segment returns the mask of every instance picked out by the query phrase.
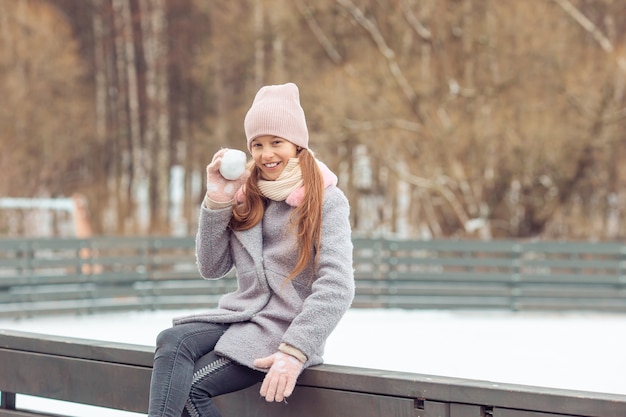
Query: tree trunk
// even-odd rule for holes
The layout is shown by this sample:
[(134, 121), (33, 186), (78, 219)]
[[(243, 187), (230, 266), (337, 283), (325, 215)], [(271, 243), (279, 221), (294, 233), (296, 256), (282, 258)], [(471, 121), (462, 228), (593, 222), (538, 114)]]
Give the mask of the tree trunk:
[(149, 181), (150, 230), (157, 230), (165, 226), (168, 221), (169, 193), (170, 145), (167, 73), (167, 27), (163, 0), (141, 0), (141, 21), (143, 48), (146, 67), (145, 72), (145, 83), (146, 99), (144, 105), (145, 113), (144, 144), (146, 153), (152, 157), (144, 161)]
[(113, 0), (113, 7), (116, 18), (116, 47), (118, 76), (123, 82), (119, 84), (119, 91), (123, 93), (122, 108), (118, 109), (125, 123), (121, 125), (123, 129), (123, 133), (128, 139), (127, 171), (128, 181), (128, 194), (130, 206), (134, 208), (126, 219), (126, 226), (133, 228), (136, 233), (144, 234), (148, 229), (150, 222), (150, 212), (147, 197), (147, 191), (149, 187), (149, 181), (147, 174), (145, 153), (142, 145), (140, 115), (139, 91), (138, 87), (136, 53), (132, 16), (129, 0)]
[(254, 1), (254, 44), (254, 73), (255, 87), (258, 88), (264, 84), (264, 73), (265, 57), (263, 29), (264, 29), (264, 7), (262, 1)]

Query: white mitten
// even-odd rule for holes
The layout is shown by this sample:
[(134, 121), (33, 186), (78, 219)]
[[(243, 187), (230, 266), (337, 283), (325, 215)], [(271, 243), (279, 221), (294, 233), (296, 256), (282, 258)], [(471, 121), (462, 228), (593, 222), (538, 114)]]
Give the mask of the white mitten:
[(295, 388), (296, 382), (303, 368), (303, 363), (293, 356), (279, 351), (270, 356), (255, 360), (254, 366), (263, 369), (270, 368), (263, 382), (260, 391), (260, 395), (264, 397), (269, 402), (275, 401), (280, 402), (290, 396)]

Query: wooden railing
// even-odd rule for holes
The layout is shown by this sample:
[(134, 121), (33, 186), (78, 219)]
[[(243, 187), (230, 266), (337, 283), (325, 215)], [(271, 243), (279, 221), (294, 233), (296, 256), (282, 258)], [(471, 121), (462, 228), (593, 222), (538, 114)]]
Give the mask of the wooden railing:
[(380, 240), (355, 240), (355, 266), (357, 273), (358, 304), (369, 306), (410, 308), (481, 309), (538, 310), (577, 310), (626, 311), (626, 245), (619, 243), (548, 242), (544, 241), (529, 242), (504, 240), (497, 241), (464, 241), (446, 240), (424, 241)]
[[(304, 371), (293, 394), (286, 403), (266, 403), (258, 394), (259, 386), (218, 397), (216, 402), (224, 417), (285, 417), (289, 416), (310, 417), (593, 417), (626, 417), (626, 395), (608, 394), (536, 387), (408, 373), (330, 365), (320, 365)], [(23, 394), (140, 413), (147, 413), (149, 385), (153, 355), (152, 347), (53, 336), (4, 330), (0, 330), (0, 417), (35, 417), (59, 415), (58, 409), (43, 413), (29, 410), (20, 405), (19, 395)]]
[[(354, 238), (354, 262), (357, 292), (353, 307), (425, 309), (466, 309), (626, 311), (626, 244), (612, 243), (494, 241), (410, 241)], [(237, 289), (234, 279), (207, 281), (201, 279), (196, 267), (193, 238), (149, 237), (136, 238), (98, 237), (90, 239), (0, 239), (0, 316), (102, 312), (107, 311), (182, 308), (201, 308), (215, 304), (221, 294)]]

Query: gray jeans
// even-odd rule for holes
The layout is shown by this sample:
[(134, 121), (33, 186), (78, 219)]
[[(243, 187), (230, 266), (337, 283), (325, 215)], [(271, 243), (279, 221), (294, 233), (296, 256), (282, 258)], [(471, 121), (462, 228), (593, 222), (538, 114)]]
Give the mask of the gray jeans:
[(246, 388), (262, 380), (265, 374), (234, 362), (217, 354), (213, 350), (217, 342), (229, 326), (224, 324), (200, 323), (187, 323), (163, 330), (157, 338), (150, 390), (149, 417), (178, 417), (183, 416), (200, 417), (220, 417), (220, 413), (211, 398), (223, 394)]

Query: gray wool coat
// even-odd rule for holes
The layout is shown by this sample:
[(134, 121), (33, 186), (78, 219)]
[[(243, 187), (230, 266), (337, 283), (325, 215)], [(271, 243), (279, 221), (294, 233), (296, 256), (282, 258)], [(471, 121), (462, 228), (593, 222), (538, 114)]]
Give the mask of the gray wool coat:
[(228, 227), (233, 209), (210, 210), (202, 207), (196, 241), (196, 254), (199, 271), (206, 280), (223, 278), (234, 266), (238, 287), (236, 291), (222, 296), (217, 308), (198, 314), (175, 318), (174, 325), (191, 322), (231, 323), (216, 345), (215, 351), (253, 369), (253, 360), (274, 354), (282, 342), (301, 350), (308, 358), (305, 367), (322, 363), (325, 342), (351, 304), (354, 296), (354, 284), (351, 231), (349, 220), (349, 205), (344, 193), (334, 186), (325, 188), (322, 217), (322, 233), (318, 262), (315, 268), (311, 265), (302, 273), (286, 284), (285, 279), (293, 269), (297, 260), (297, 242), (289, 227), (289, 218), (295, 208), (284, 202), (271, 201), (266, 209), (263, 221), (247, 231), (234, 231)]

